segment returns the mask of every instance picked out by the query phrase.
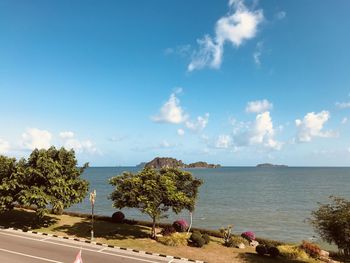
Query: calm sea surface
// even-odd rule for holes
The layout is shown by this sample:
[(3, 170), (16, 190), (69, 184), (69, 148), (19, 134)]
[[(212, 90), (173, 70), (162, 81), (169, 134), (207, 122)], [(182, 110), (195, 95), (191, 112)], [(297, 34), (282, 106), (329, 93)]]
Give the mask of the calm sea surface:
[[(259, 236), (279, 240), (296, 242), (314, 237), (315, 233), (306, 219), (310, 217), (310, 212), (318, 206), (318, 202), (327, 202), (330, 195), (342, 196), (350, 199), (350, 168), (268, 168), (238, 167), (226, 167), (215, 169), (188, 169), (197, 177), (203, 179), (204, 183), (201, 187), (199, 198), (194, 215), (193, 226), (216, 230), (229, 224), (234, 224), (234, 233), (240, 233), (249, 230), (253, 231)], [(113, 189), (108, 183), (108, 179), (125, 171), (131, 171), (135, 172), (139, 169), (132, 167), (121, 167), (115, 168), (108, 167), (104, 168), (88, 168), (82, 176), (90, 182), (90, 190), (96, 189), (97, 195), (95, 210), (97, 214), (110, 215), (117, 210), (112, 207), (112, 202), (107, 198)], [(90, 205), (87, 197), (83, 203), (76, 205), (68, 210), (90, 213)], [(129, 219), (150, 219), (136, 210), (122, 210)], [(180, 215), (169, 214), (169, 218), (162, 221), (171, 221), (177, 218), (184, 218), (189, 221), (188, 212)]]

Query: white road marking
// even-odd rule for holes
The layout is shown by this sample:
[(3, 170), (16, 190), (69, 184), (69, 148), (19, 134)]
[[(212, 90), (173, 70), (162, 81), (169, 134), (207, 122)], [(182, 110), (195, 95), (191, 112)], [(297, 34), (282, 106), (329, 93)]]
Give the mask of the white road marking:
[(35, 256), (31, 255), (18, 252), (4, 249), (0, 248), (0, 251), (3, 251), (9, 253), (18, 255), (27, 257), (37, 259), (44, 261), (56, 263), (64, 263), (64, 262), (53, 260), (45, 258)]
[(174, 261), (174, 259), (172, 259), (167, 263), (170, 263)]
[(39, 241), (44, 241), (50, 239), (52, 237), (47, 237), (42, 239)]
[[(98, 250), (91, 249), (87, 248), (82, 248), (82, 250), (93, 252), (97, 252), (102, 254), (125, 258), (132, 259), (145, 262), (154, 263), (158, 263), (157, 261), (153, 261), (145, 259), (129, 256), (117, 254), (114, 254), (106, 252), (98, 252)], [(10, 236), (31, 240), (38, 241), (40, 242), (41, 240), (39, 239), (17, 235), (13, 234), (5, 233), (2, 231), (0, 231), (0, 234)], [(81, 246), (76, 246), (58, 243), (50, 241), (45, 241), (45, 243), (47, 243), (61, 246), (73, 248), (77, 248), (81, 249)], [(64, 240), (63, 238), (61, 241)], [(159, 260), (161, 260), (160, 258)]]
[(106, 248), (107, 247), (103, 248), (97, 251), (97, 252), (101, 252), (105, 250)]

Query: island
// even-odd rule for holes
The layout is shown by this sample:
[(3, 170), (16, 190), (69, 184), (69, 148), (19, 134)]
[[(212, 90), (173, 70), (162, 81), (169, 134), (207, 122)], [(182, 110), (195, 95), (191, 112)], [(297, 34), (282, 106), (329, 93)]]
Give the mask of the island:
[(281, 165), (268, 163), (264, 163), (256, 165), (257, 168), (286, 168), (289, 166), (285, 165)]
[(152, 160), (152, 161), (145, 163), (144, 167), (147, 168), (161, 169), (162, 168), (218, 168), (222, 166), (218, 164), (209, 164), (205, 162), (201, 161), (188, 164), (183, 163), (181, 160), (178, 160), (174, 158), (168, 157), (157, 157)]

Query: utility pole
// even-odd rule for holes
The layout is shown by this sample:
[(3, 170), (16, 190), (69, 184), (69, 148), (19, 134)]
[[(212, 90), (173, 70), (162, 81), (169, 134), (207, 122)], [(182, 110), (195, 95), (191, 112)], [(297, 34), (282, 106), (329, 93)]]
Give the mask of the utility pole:
[(91, 242), (94, 238), (94, 207), (96, 196), (96, 190), (94, 190), (94, 191), (90, 193), (90, 197), (89, 200), (90, 198), (91, 208)]

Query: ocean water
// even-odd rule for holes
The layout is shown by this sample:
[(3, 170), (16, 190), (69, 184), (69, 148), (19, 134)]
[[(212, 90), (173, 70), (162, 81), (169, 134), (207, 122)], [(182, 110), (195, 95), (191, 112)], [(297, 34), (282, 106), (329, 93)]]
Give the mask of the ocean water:
[[(328, 202), (328, 197), (332, 195), (350, 198), (350, 168), (266, 168), (244, 167), (224, 167), (216, 169), (188, 169), (194, 176), (203, 179), (204, 183), (201, 187), (199, 198), (193, 217), (193, 226), (216, 230), (229, 224), (234, 225), (234, 232), (239, 233), (250, 230), (255, 232), (258, 236), (290, 242), (297, 242), (317, 237), (312, 227), (306, 220), (311, 217), (311, 211), (318, 207), (318, 202)], [(113, 189), (108, 183), (108, 179), (125, 171), (135, 172), (139, 169), (132, 167), (103, 167), (95, 168), (87, 168), (82, 177), (90, 181), (90, 190), (96, 189), (97, 195), (95, 206), (95, 214), (110, 215), (117, 210), (112, 207), (112, 202), (108, 198)], [(135, 219), (150, 220), (147, 216), (134, 209), (122, 209), (128, 219)], [(90, 213), (91, 207), (87, 197), (83, 202), (70, 208), (69, 210)], [(165, 222), (170, 222), (178, 218), (186, 218), (189, 222), (189, 215), (187, 212), (177, 215), (168, 212), (169, 218), (161, 220)]]

